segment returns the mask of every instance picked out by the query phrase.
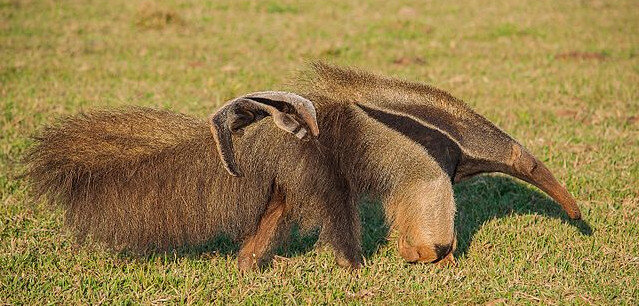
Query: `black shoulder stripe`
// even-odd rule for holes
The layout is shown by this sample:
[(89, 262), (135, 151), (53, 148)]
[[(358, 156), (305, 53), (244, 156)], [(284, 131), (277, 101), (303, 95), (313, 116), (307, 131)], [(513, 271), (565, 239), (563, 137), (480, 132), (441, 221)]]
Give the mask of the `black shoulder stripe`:
[(456, 117), (450, 113), (436, 107), (425, 105), (394, 105), (389, 107), (390, 110), (400, 113), (408, 114), (433, 126), (438, 127), (436, 128), (447, 133), (450, 137), (455, 138), (456, 142), (462, 142), (463, 140), (462, 124), (463, 120)]
[(429, 126), (425, 125), (410, 117), (381, 110), (357, 103), (356, 105), (370, 117), (401, 134), (424, 148), (428, 153), (451, 178), (454, 178), (456, 169), (461, 156), (461, 150), (456, 142), (451, 139), (448, 135), (439, 130)]

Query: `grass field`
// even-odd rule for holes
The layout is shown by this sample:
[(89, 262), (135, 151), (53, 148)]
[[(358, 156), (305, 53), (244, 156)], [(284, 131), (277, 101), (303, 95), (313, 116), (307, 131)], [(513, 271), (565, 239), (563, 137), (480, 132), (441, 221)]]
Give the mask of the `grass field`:
[[(163, 5), (133, 1), (0, 1), (0, 241), (0, 304), (63, 303), (141, 303), (145, 304), (214, 302), (353, 303), (517, 303), (638, 304), (639, 298), (639, 4), (635, 1), (466, 1), (457, 5), (449, 1), (304, 1), (166, 1)], [(547, 164), (578, 200), (585, 222), (570, 222), (551, 200), (529, 185), (501, 176), (482, 176), (456, 186), (459, 265), (453, 268), (405, 264), (398, 255), (393, 233), (388, 237), (375, 202), (362, 206), (367, 266), (356, 274), (336, 267), (330, 253), (311, 249), (314, 237), (296, 237), (267, 270), (240, 276), (235, 265), (235, 244), (222, 240), (197, 248), (139, 258), (77, 244), (63, 226), (62, 213), (29, 199), (25, 182), (13, 177), (20, 169), (18, 162), (35, 130), (59, 116), (94, 108), (139, 105), (158, 107), (204, 117), (228, 98), (261, 89), (280, 89), (303, 63), (317, 58), (431, 84), (452, 92), (519, 140)]]

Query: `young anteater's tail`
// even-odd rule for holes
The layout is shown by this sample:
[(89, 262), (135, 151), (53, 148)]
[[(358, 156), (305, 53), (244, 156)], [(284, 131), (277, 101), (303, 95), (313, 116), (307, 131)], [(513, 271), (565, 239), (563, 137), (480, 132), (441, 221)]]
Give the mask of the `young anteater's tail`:
[(164, 248), (185, 243), (199, 242), (208, 238), (217, 226), (203, 219), (209, 209), (206, 204), (213, 193), (211, 189), (219, 166), (208, 125), (205, 121), (170, 112), (144, 108), (131, 108), (123, 110), (92, 112), (69, 117), (41, 131), (35, 138), (36, 142), (25, 155), (26, 175), (30, 182), (33, 192), (63, 206), (66, 213), (66, 221), (77, 233), (80, 238), (91, 236), (118, 249), (145, 250), (151, 248)]

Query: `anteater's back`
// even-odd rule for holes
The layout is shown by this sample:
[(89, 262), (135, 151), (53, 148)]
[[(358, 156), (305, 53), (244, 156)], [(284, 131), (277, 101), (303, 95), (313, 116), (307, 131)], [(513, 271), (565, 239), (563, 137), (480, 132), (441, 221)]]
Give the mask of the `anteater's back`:
[(69, 117), (42, 131), (26, 156), (27, 174), (35, 193), (61, 205), (65, 209), (67, 222), (77, 233), (80, 238), (91, 236), (117, 249), (145, 250), (206, 241), (220, 231), (236, 233), (246, 225), (239, 221), (247, 219), (246, 215), (258, 215), (260, 205), (237, 207), (238, 203), (266, 202), (258, 196), (269, 193), (264, 189), (270, 186), (249, 186), (232, 181), (221, 166), (213, 145), (213, 140), (206, 122), (176, 113), (145, 108), (131, 108), (126, 110), (92, 112)]

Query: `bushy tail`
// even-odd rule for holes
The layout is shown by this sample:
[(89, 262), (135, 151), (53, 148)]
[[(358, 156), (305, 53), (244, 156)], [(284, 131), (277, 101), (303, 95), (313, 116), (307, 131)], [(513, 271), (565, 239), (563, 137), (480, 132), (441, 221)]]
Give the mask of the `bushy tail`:
[(197, 240), (209, 233), (207, 224), (197, 221), (205, 212), (203, 203), (210, 194), (207, 179), (202, 173), (218, 166), (208, 125), (205, 121), (170, 112), (145, 108), (130, 108), (121, 110), (91, 112), (69, 117), (41, 131), (35, 138), (35, 143), (25, 155), (26, 175), (36, 196), (44, 197), (63, 206), (66, 212), (66, 222), (76, 230), (80, 238), (90, 235), (118, 249), (144, 250), (150, 248), (163, 248)]

